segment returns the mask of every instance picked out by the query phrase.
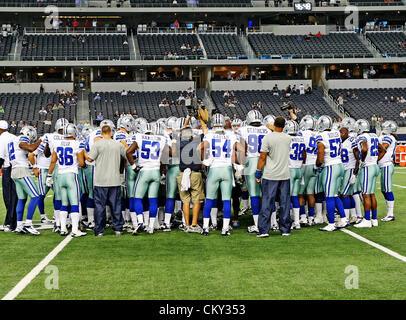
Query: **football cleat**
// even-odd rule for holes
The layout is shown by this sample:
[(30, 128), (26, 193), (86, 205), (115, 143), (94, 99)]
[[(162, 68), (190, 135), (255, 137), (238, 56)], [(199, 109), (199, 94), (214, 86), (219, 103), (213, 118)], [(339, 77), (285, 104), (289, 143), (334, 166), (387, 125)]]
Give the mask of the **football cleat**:
[(319, 231), (325, 231), (329, 232), (338, 230), (335, 225), (336, 224), (329, 224), (331, 223), (328, 224), (324, 227), (323, 228), (319, 228)]
[(15, 231), (10, 228), (10, 226), (6, 225), (5, 225), (3, 231), (6, 232), (12, 232)]
[(71, 237), (75, 238), (82, 237), (87, 235), (87, 233), (83, 232), (79, 230), (79, 231), (75, 233), (73, 232), (71, 232)]
[(178, 226), (179, 230), (185, 231), (186, 227), (186, 225), (182, 223)]
[(105, 235), (102, 233), (100, 233), (94, 236), (98, 237), (102, 237)]
[(230, 236), (231, 234), (229, 229), (222, 229), (222, 231), (221, 235), (224, 236)]
[(194, 226), (193, 225), (189, 226), (186, 232), (193, 233), (202, 233), (203, 230), (198, 224)]
[(278, 224), (274, 224), (272, 225), (271, 226), (271, 230), (274, 231), (279, 231), (279, 227)]
[(376, 219), (371, 219), (372, 228), (373, 227), (378, 227), (378, 220)]
[(115, 235), (118, 236), (122, 236), (123, 232), (121, 231), (115, 231)]
[(134, 229), (132, 233), (133, 236), (134, 234), (134, 236), (139, 234), (145, 230), (145, 228), (144, 224), (140, 223), (142, 224), (140, 224), (135, 228)]
[(60, 226), (58, 226), (55, 224), (54, 223), (53, 232), (54, 233), (60, 233)]
[(353, 224), (357, 222), (358, 218), (356, 216), (352, 216), (349, 221), (350, 224)]
[(0, 225), (0, 231), (4, 231), (5, 225)]
[(300, 230), (301, 229), (300, 222), (293, 222), (291, 226), (291, 230), (296, 229), (296, 230)]
[(232, 227), (235, 228), (236, 228), (240, 227), (239, 222), (238, 220), (234, 220), (232, 223)]
[(396, 220), (395, 219), (395, 217), (394, 216), (390, 216), (388, 215), (381, 219), (382, 222), (387, 222)]
[(94, 229), (94, 223), (90, 222), (89, 222), (86, 228), (86, 230), (91, 231)]
[(315, 225), (315, 221), (314, 217), (308, 217), (308, 226), (314, 226)]
[(129, 222), (125, 222), (123, 226), (123, 230), (124, 229), (132, 228), (132, 224)]
[(371, 228), (372, 226), (372, 222), (369, 220), (364, 219), (359, 223), (354, 225), (354, 227), (359, 228)]
[(25, 234), (27, 233), (23, 227), (21, 226), (22, 227), (17, 227), (14, 232), (17, 234)]
[(203, 228), (201, 234), (201, 235), (206, 236), (210, 235), (209, 234), (209, 229), (205, 228)]
[(299, 223), (301, 224), (299, 225), (307, 226), (308, 224), (308, 220), (306, 216), (302, 216), (304, 217), (301, 217)]
[(314, 223), (317, 224), (322, 224), (324, 220), (323, 221), (323, 216), (321, 215), (316, 215), (314, 219)]
[(241, 209), (238, 215), (241, 216), (247, 213), (249, 213), (247, 212), (251, 209), (248, 207)]
[(283, 233), (280, 235), (285, 236), (290, 236), (290, 233)]
[(41, 218), (41, 223), (47, 224), (51, 224), (54, 222), (46, 217), (43, 218)]
[(154, 227), (149, 227), (151, 226), (147, 227), (145, 231), (149, 234), (151, 235), (154, 234)]
[(68, 235), (68, 231), (62, 231), (61, 229), (60, 234), (62, 236), (67, 236)]
[(247, 229), (247, 233), (255, 234), (259, 233), (259, 230), (257, 226), (255, 225), (251, 225), (253, 226), (249, 226)]
[(211, 226), (210, 224), (209, 230), (212, 231), (213, 231), (217, 230), (217, 225), (212, 224)]
[(336, 228), (345, 228), (351, 225), (348, 222), (347, 218), (342, 218), (337, 222), (336, 223)]
[(40, 235), (40, 231), (39, 233), (32, 225), (27, 225), (23, 227), (24, 231), (26, 231), (27, 234), (35, 235), (36, 236)]
[(256, 237), (259, 238), (265, 238), (269, 237), (269, 234), (268, 233), (265, 233), (261, 234), (257, 234)]
[(164, 223), (164, 224), (161, 225), (159, 229), (160, 231), (167, 232), (171, 232), (171, 227), (168, 225)]

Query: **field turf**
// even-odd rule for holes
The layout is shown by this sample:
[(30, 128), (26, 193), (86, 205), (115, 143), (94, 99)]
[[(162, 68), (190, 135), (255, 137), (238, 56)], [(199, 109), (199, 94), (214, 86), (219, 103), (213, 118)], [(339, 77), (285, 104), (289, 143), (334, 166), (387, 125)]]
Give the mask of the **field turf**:
[[(177, 230), (167, 233), (157, 232), (152, 236), (144, 234), (135, 237), (128, 234), (116, 238), (110, 228), (103, 238), (97, 238), (90, 234), (86, 237), (72, 240), (49, 264), (57, 267), (59, 272), (59, 289), (49, 290), (44, 287), (47, 275), (43, 270), (15, 299), (170, 299), (191, 300), (200, 299), (406, 299), (406, 263), (399, 260), (341, 231), (326, 233), (318, 231), (318, 226), (294, 230), (289, 238), (272, 232), (270, 238), (260, 239), (245, 232), (246, 227), (253, 222), (250, 214), (242, 217), (242, 227), (233, 230), (231, 237), (221, 237), (220, 231), (212, 232), (207, 238), (197, 234), (187, 234)], [(0, 299), (4, 296), (51, 251), (64, 239), (47, 229), (38, 237), (0, 232)], [(395, 210), (396, 222), (380, 223), (378, 228), (359, 230), (353, 227), (348, 229), (406, 257), (406, 188), (394, 187), (396, 201)], [(346, 289), (345, 280), (348, 276), (345, 272), (346, 266), (357, 266), (359, 275), (358, 289)], [(393, 183), (406, 187), (406, 169), (397, 168)], [(385, 203), (381, 193), (377, 190), (379, 220), (385, 214)], [(47, 215), (52, 218), (52, 198), (48, 196), (46, 205)], [(0, 223), (4, 222), (4, 203), (0, 201)], [(40, 219), (37, 212), (35, 218)]]

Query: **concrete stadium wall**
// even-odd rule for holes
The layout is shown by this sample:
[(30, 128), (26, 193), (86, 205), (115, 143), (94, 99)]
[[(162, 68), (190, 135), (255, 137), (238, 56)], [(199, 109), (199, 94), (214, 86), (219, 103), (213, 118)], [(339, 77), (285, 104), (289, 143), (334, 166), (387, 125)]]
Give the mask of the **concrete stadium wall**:
[(91, 86), (92, 92), (115, 91), (121, 91), (124, 89), (134, 91), (185, 91), (190, 87), (194, 88), (194, 81), (170, 81), (162, 82), (92, 82)]
[(240, 81), (211, 81), (211, 90), (272, 90), (272, 89), (276, 83), (279, 89), (284, 89), (290, 84), (291, 86), (296, 85), (297, 89), (302, 83), (305, 87), (309, 84), (312, 88), (312, 80), (302, 79), (304, 80), (274, 80)]
[[(0, 83), (0, 92), (5, 93), (26, 93), (39, 92), (41, 83)], [(58, 88), (58, 90), (73, 91), (73, 82), (62, 82), (60, 83), (43, 83), (44, 91), (47, 92), (55, 92)]]
[(261, 27), (263, 32), (272, 32), (276, 35), (303, 35), (311, 33), (314, 34), (318, 33), (319, 31), (323, 34), (327, 34), (328, 32), (328, 26), (326, 25), (262, 25)]
[(345, 79), (339, 80), (327, 80), (329, 89), (334, 89), (355, 88), (406, 88), (406, 79)]

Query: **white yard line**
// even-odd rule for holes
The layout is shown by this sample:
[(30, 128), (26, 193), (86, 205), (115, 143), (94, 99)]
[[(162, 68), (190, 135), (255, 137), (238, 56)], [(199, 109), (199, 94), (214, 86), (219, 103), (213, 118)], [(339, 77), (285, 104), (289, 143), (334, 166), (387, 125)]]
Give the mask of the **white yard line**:
[(383, 246), (378, 244), (359, 235), (353, 232), (346, 229), (341, 229), (341, 231), (361, 241), (366, 243), (375, 248), (382, 251), (387, 254), (406, 263), (406, 257), (399, 254)]
[(15, 287), (4, 296), (1, 300), (11, 300), (15, 299), (42, 270), (56, 257), (58, 253), (62, 251), (65, 246), (73, 239), (71, 236), (67, 236), (64, 240), (59, 243), (44, 259), (35, 267), (21, 280), (19, 282)]

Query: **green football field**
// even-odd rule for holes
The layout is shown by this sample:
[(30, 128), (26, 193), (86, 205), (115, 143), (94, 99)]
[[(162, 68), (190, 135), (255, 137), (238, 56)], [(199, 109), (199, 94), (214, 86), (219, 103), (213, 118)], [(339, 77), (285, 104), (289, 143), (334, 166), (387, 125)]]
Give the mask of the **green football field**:
[[(135, 237), (129, 234), (116, 238), (109, 229), (101, 239), (90, 235), (70, 241), (50, 263), (58, 273), (58, 289), (47, 289), (50, 275), (43, 269), (15, 299), (178, 299), (182, 300), (211, 299), (406, 299), (406, 263), (342, 231), (327, 233), (318, 231), (318, 226), (293, 230), (291, 237), (282, 237), (277, 233), (272, 233), (270, 238), (260, 239), (244, 231), (253, 219), (248, 215), (242, 217), (242, 228), (232, 230), (231, 237), (221, 238), (220, 231), (212, 232), (207, 238), (197, 234), (187, 234), (177, 230), (167, 233), (143, 234)], [(0, 299), (12, 289), (64, 239), (48, 230), (37, 237), (0, 232)], [(395, 210), (396, 221), (383, 223), (377, 228), (359, 230), (353, 227), (347, 228), (375, 243), (406, 257), (406, 170), (398, 168), (394, 176)], [(385, 201), (378, 190), (379, 220), (385, 214)], [(47, 197), (47, 215), (52, 218), (51, 197)], [(4, 219), (4, 204), (0, 201), (0, 224)]]

